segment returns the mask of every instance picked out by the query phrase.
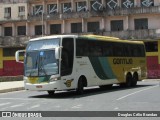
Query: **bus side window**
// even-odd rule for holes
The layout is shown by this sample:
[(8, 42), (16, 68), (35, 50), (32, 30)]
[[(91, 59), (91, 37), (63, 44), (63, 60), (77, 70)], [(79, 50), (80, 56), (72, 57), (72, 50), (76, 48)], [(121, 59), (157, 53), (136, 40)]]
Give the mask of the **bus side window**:
[(123, 45), (120, 43), (115, 43), (114, 42), (113, 47), (114, 56), (123, 57), (124, 56), (124, 52)]
[(110, 42), (103, 42), (103, 55), (104, 57), (113, 56), (113, 44)]
[(83, 39), (79, 39), (79, 37), (76, 41), (76, 56), (88, 56), (89, 54), (88, 45), (88, 41)]

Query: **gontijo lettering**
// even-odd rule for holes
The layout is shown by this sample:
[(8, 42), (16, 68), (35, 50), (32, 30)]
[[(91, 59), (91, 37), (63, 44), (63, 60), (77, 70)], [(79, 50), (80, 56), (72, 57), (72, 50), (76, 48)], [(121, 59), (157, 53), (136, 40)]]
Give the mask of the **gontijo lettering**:
[(128, 58), (114, 58), (113, 60), (113, 64), (133, 64), (133, 62), (132, 58), (126, 59)]

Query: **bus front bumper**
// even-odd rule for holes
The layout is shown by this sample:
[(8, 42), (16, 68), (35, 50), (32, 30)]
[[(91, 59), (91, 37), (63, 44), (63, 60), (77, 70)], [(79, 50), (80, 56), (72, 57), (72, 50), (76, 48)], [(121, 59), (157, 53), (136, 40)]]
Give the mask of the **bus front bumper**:
[(57, 90), (61, 90), (65, 88), (62, 88), (61, 83), (62, 85), (61, 81), (54, 81), (54, 82), (39, 84), (37, 84), (25, 83), (25, 89), (27, 90), (40, 91), (54, 90), (56, 91)]

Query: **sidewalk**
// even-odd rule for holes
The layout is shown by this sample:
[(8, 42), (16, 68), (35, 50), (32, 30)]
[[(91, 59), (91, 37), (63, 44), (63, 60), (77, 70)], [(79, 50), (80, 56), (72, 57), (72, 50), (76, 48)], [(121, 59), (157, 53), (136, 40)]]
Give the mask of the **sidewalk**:
[(4, 82), (0, 82), (0, 93), (3, 93), (15, 91), (24, 90), (24, 81), (22, 80), (23, 81), (18, 81)]

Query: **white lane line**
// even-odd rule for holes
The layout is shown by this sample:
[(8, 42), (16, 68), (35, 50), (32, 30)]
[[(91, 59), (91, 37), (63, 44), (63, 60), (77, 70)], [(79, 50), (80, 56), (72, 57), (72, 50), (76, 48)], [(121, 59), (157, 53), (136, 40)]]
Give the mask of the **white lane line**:
[(32, 107), (27, 108), (28, 110), (40, 107), (40, 104), (36, 104), (38, 105), (30, 106)]
[(1, 103), (0, 106), (4, 106), (7, 105), (12, 103), (10, 102), (6, 102), (8, 103)]
[(118, 110), (120, 108), (116, 107), (115, 106), (114, 110)]
[(159, 86), (160, 85), (155, 85), (157, 86), (154, 86), (144, 89), (131, 93), (127, 95), (121, 97), (115, 100), (121, 100), (127, 97), (141, 92), (154, 88)]
[(70, 108), (77, 109), (78, 109), (82, 107), (82, 105), (80, 104), (78, 105), (76, 105)]
[(23, 103), (19, 104), (10, 106), (11, 108), (20, 107), (25, 105), (25, 103)]
[(0, 108), (1, 111), (8, 110), (10, 108), (8, 107), (3, 107), (5, 108)]

